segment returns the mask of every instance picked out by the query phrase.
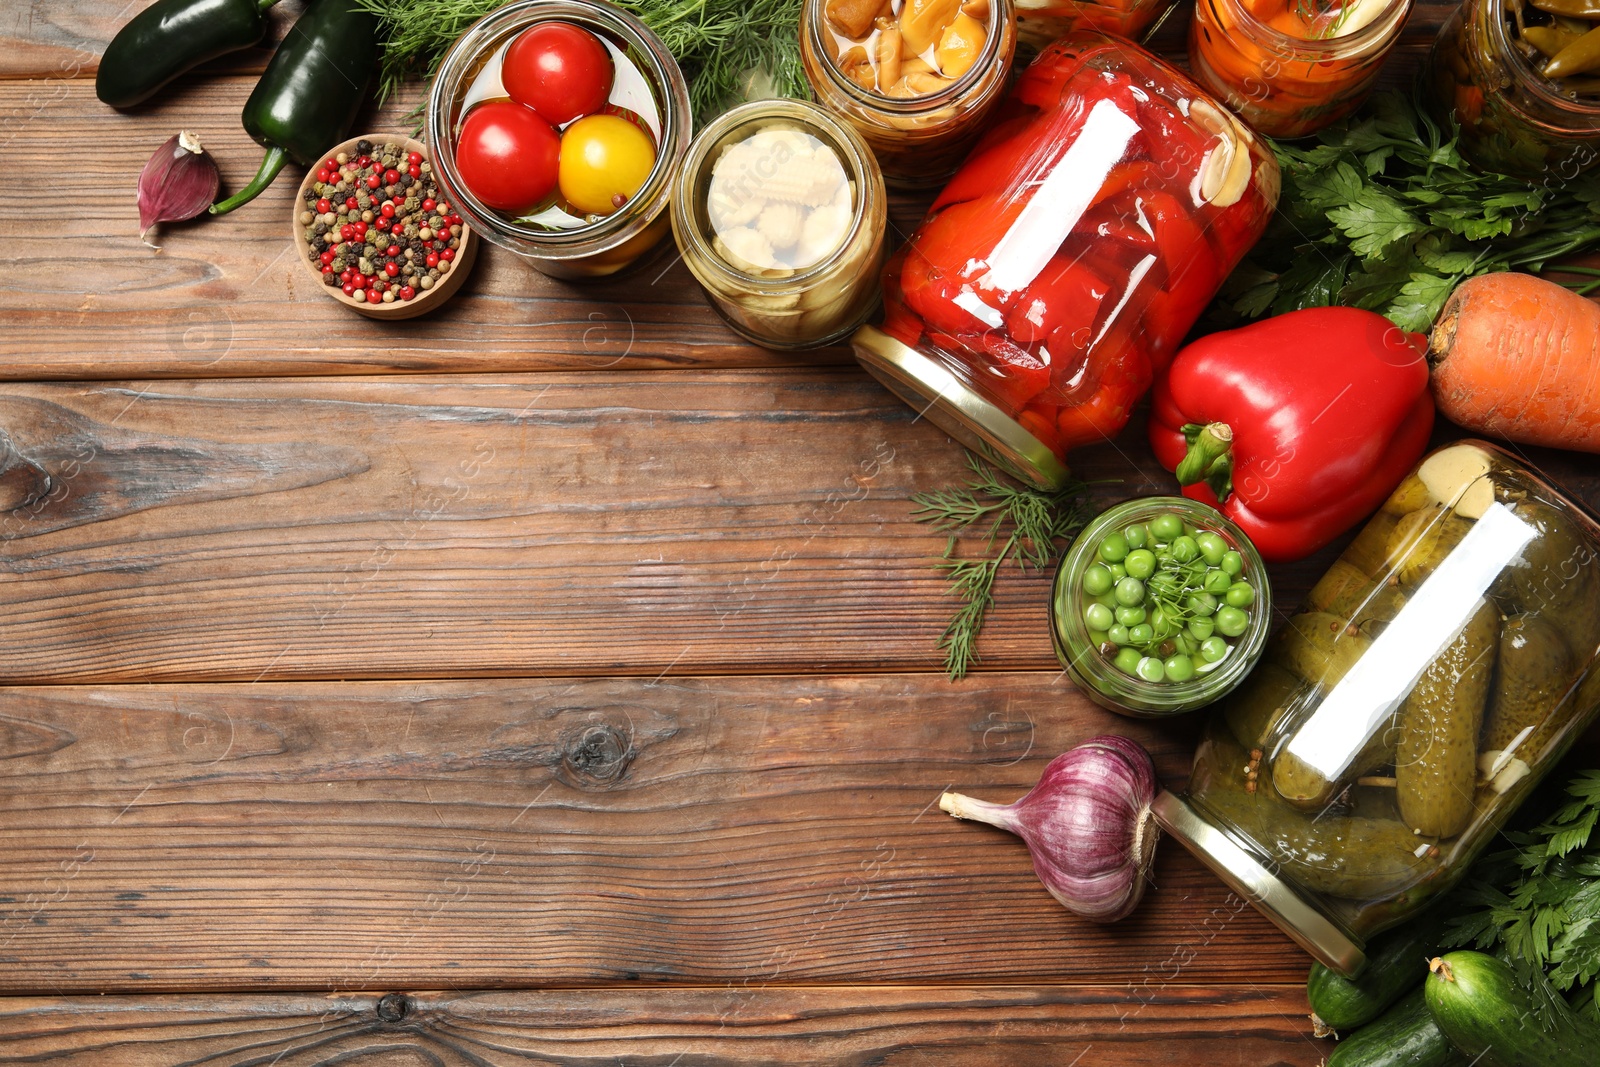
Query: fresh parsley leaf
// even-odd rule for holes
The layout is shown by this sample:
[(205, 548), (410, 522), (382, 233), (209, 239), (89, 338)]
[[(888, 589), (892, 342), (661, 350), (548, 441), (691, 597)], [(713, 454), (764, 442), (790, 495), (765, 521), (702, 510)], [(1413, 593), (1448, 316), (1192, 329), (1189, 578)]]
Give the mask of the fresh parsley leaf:
[(1461, 277), (1460, 273), (1441, 275), (1414, 271), (1401, 289), (1400, 293), (1384, 312), (1389, 319), (1402, 329), (1423, 333), (1428, 330)]

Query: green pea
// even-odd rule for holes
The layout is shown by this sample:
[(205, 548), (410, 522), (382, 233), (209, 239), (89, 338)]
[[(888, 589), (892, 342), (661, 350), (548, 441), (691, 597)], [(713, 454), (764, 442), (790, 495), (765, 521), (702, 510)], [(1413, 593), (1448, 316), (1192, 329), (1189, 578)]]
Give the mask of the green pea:
[(1183, 520), (1183, 532), (1192, 538), (1198, 536), (1200, 531), (1196, 525), (1188, 520)]
[(1215, 630), (1215, 622), (1213, 618), (1205, 617), (1198, 617), (1190, 620), (1186, 628), (1188, 633), (1198, 641), (1203, 641), (1212, 636)]
[(1082, 580), (1082, 589), (1091, 596), (1097, 596), (1110, 591), (1114, 583), (1108, 568), (1098, 563), (1094, 563), (1085, 569)]
[(1114, 563), (1107, 566), (1108, 572), (1112, 578), (1113, 584), (1122, 580), (1127, 574), (1124, 563)]
[(1236, 576), (1242, 573), (1243, 567), (1243, 559), (1239, 552), (1229, 550), (1223, 557), (1220, 563), (1221, 570), (1231, 576)]
[(1195, 666), (1189, 655), (1180, 653), (1169, 657), (1163, 664), (1164, 672), (1167, 679), (1176, 682), (1186, 681), (1195, 675)]
[(1240, 608), (1249, 607), (1255, 601), (1255, 594), (1252, 586), (1247, 583), (1240, 581), (1232, 584), (1227, 591), (1224, 599), (1229, 606)]
[(1179, 632), (1183, 626), (1182, 620), (1177, 618), (1167, 609), (1157, 606), (1151, 613), (1150, 622), (1155, 638), (1164, 639), (1172, 636)]
[(1085, 623), (1090, 630), (1107, 630), (1115, 623), (1115, 617), (1112, 609), (1103, 604), (1093, 603), (1086, 608), (1084, 614)]
[(1092, 647), (1097, 648), (1103, 648), (1109, 641), (1109, 632), (1105, 631), (1089, 630), (1089, 636)]
[(1120, 533), (1113, 532), (1104, 537), (1098, 547), (1098, 553), (1101, 559), (1111, 563), (1121, 562), (1128, 555), (1129, 547), (1126, 538)]
[(1145, 584), (1136, 577), (1129, 576), (1118, 582), (1113, 593), (1121, 606), (1133, 607), (1142, 604), (1146, 595)]
[(1139, 524), (1134, 524), (1124, 530), (1123, 535), (1130, 549), (1141, 549), (1146, 545), (1148, 538), (1148, 532), (1144, 526)]
[(1232, 583), (1232, 578), (1224, 571), (1218, 569), (1206, 571), (1203, 581), (1203, 588), (1205, 592), (1216, 596), (1224, 595)]
[(1143, 657), (1136, 666), (1136, 673), (1138, 677), (1145, 681), (1154, 683), (1163, 681), (1165, 676), (1164, 668), (1161, 660), (1154, 657)]
[(1093, 602), (1105, 605), (1108, 608), (1115, 609), (1118, 605), (1114, 595), (1114, 590), (1100, 595), (1096, 597), (1092, 598)]
[(1146, 621), (1147, 617), (1146, 609), (1141, 606), (1134, 607), (1118, 606), (1115, 611), (1117, 621), (1127, 627), (1135, 626)]
[(1154, 632), (1152, 626), (1146, 622), (1130, 627), (1129, 634), (1129, 639), (1132, 644), (1142, 646), (1150, 643), (1154, 638)]
[(1111, 626), (1107, 632), (1107, 639), (1113, 643), (1121, 646), (1129, 644), (1129, 627), (1120, 623)]
[(1147, 583), (1148, 592), (1157, 598), (1170, 600), (1176, 597), (1181, 591), (1181, 585), (1178, 579), (1168, 571), (1161, 571), (1151, 576)]
[(1131, 551), (1124, 562), (1124, 566), (1131, 577), (1138, 579), (1147, 579), (1154, 573), (1156, 565), (1156, 557), (1150, 550), (1141, 548)]
[(1219, 662), (1227, 655), (1229, 647), (1224, 639), (1216, 635), (1203, 640), (1199, 649), (1201, 657), (1212, 663)]
[(1186, 632), (1181, 632), (1172, 638), (1174, 645), (1178, 652), (1188, 655), (1194, 654), (1199, 646), (1199, 642)]
[(1163, 514), (1151, 519), (1148, 525), (1151, 535), (1158, 542), (1169, 543), (1183, 534), (1183, 522), (1174, 514)]
[(1195, 539), (1202, 556), (1208, 565), (1217, 567), (1228, 550), (1227, 544), (1222, 537), (1210, 530), (1199, 534)]
[(1217, 611), (1216, 618), (1217, 631), (1223, 635), (1230, 637), (1236, 637), (1242, 635), (1249, 626), (1249, 617), (1245, 611), (1233, 606), (1224, 606)]
[(1140, 662), (1144, 657), (1137, 648), (1125, 647), (1119, 650), (1113, 661), (1114, 665), (1125, 674), (1134, 675)]
[(1201, 593), (1189, 596), (1185, 602), (1185, 608), (1194, 616), (1205, 617), (1213, 615), (1217, 609), (1218, 605), (1217, 598), (1209, 593)]
[(1171, 557), (1179, 563), (1188, 563), (1196, 559), (1199, 553), (1198, 545), (1192, 537), (1184, 534), (1173, 540), (1170, 546)]

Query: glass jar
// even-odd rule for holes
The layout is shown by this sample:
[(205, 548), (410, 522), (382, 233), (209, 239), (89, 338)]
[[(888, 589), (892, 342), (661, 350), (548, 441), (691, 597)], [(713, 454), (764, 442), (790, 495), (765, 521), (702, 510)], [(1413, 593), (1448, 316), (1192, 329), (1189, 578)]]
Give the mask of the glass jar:
[(1137, 38), (1172, 7), (1176, 0), (1015, 0), (1018, 43), (1038, 51), (1067, 33), (1079, 29), (1098, 30), (1132, 39)]
[(1312, 590), (1303, 609), (1274, 636), (1253, 675), (1210, 718), (1184, 798), (1159, 796), (1154, 809), (1160, 823), (1327, 966), (1349, 976), (1361, 969), (1366, 939), (1406, 919), (1454, 884), (1531, 789), (1600, 711), (1600, 525), (1542, 477), (1496, 446), (1470, 440), (1440, 448), (1422, 461)]
[[(440, 62), (428, 97), (425, 126), (438, 181), (467, 223), (485, 239), (521, 255), (546, 275), (575, 280), (605, 277), (629, 267), (655, 248), (669, 230), (668, 208), (674, 181), (693, 132), (687, 85), (673, 57), (658, 38), (636, 18), (603, 0), (518, 0), (479, 19), (460, 36)], [(499, 67), (507, 45), (529, 26), (541, 21), (563, 21), (594, 31), (610, 52), (618, 75), (608, 105), (635, 113), (655, 143), (656, 159), (647, 180), (625, 206), (608, 216), (579, 218), (556, 206), (516, 219), (484, 205), (466, 186), (455, 164), (455, 147), (462, 122), (474, 104), (505, 97)]]
[(958, 439), (1035, 486), (1054, 487), (1065, 481), (1068, 449), (1114, 436), (1233, 267), (1261, 235), (1277, 202), (1278, 165), (1263, 143), (1180, 72), (1126, 40), (1086, 30), (1055, 42), (1022, 74), (986, 136), (933, 204), (918, 230), (884, 269), (884, 325), (863, 327), (851, 341), (867, 370)]
[[(1135, 717), (1160, 717), (1194, 710), (1219, 700), (1243, 681), (1259, 658), (1271, 626), (1271, 594), (1263, 562), (1245, 533), (1213, 507), (1182, 497), (1153, 497), (1125, 502), (1102, 513), (1079, 533), (1057, 569), (1051, 603), (1051, 630), (1058, 657), (1077, 687), (1105, 708)], [(1111, 622), (1099, 629), (1090, 625), (1093, 612), (1110, 613)], [(1173, 543), (1181, 534), (1193, 542), (1179, 549)], [(1165, 582), (1168, 590), (1158, 598), (1156, 582)], [(1207, 588), (1212, 574), (1223, 580)], [(1138, 562), (1141, 551), (1151, 558)]]
[(884, 182), (869, 148), (853, 129), (812, 104), (787, 99), (747, 103), (721, 116), (694, 138), (673, 201), (672, 223), (680, 253), (720, 314), (735, 331), (758, 344), (779, 349), (816, 347), (837, 341), (861, 325), (879, 302), (875, 278), (883, 263), (887, 220)]
[(1303, 137), (1348, 115), (1371, 93), (1383, 61), (1403, 30), (1410, 8), (1410, 0), (1352, 0), (1308, 18), (1298, 4), (1274, 5), (1268, 18), (1242, 0), (1198, 0), (1189, 38), (1190, 69), (1199, 83), (1212, 91), (1257, 131), (1275, 138)]
[[(910, 189), (935, 187), (951, 174), (988, 124), (989, 117), (1004, 95), (1015, 50), (1015, 18), (1012, 0), (804, 0), (799, 28), (801, 56), (807, 79), (819, 103), (854, 125), (872, 149), (889, 186)], [(947, 31), (960, 47), (946, 47)], [(887, 2), (890, 14), (877, 16)], [(981, 26), (981, 38), (972, 26)]]
[[(1578, 92), (1545, 78), (1515, 41), (1512, 11), (1502, 0), (1466, 0), (1441, 27), (1425, 65), (1423, 81), (1432, 112), (1446, 126), (1452, 117), (1459, 126), (1458, 148), (1463, 157), (1481, 167), (1528, 180), (1565, 181), (1593, 165), (1600, 150), (1600, 92)], [(1524, 24), (1551, 18), (1530, 6), (1519, 11)]]

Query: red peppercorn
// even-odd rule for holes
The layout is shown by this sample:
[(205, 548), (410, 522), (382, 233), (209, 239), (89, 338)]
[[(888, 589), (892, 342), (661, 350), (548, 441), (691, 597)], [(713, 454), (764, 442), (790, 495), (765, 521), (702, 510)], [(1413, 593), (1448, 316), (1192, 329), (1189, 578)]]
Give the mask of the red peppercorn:
[(324, 265), (330, 264), (335, 257), (335, 253), (331, 248), (322, 252), (319, 257), (319, 261)]
[(339, 231), (341, 240), (346, 241), (350, 240), (353, 236), (355, 232), (353, 225), (347, 223), (341, 225)]
[(398, 182), (400, 175), (399, 171), (393, 168), (389, 168), (383, 174), (383, 184), (388, 185), (392, 185)]
[(379, 175), (373, 174), (366, 179), (366, 184), (369, 189), (377, 189), (382, 183)]
[(421, 202), (421, 207), (424, 212), (431, 212), (436, 208), (436, 201), (432, 198), (426, 198)]
[(376, 304), (382, 302), (382, 297), (381, 293), (374, 289), (369, 289), (366, 295), (366, 299), (369, 304)]
[(437, 267), (440, 260), (439, 253), (435, 252), (428, 252), (425, 258), (425, 263), (426, 267), (431, 268)]
[(396, 277), (401, 272), (398, 263), (392, 261), (384, 265), (384, 272), (390, 277)]
[(321, 168), (316, 173), (316, 180), (322, 183), (326, 183), (330, 181), (332, 176), (330, 171), (325, 168)]
[(340, 166), (335, 158), (331, 157), (327, 157), (322, 164), (322, 167), (331, 171), (337, 170)]
[(340, 272), (339, 276), (341, 283), (347, 283), (351, 281), (354, 273), (348, 268)]
[(455, 258), (455, 249), (446, 248), (439, 253), (440, 260), (451, 261)]
[(335, 274), (330, 266), (324, 266), (321, 273), (322, 273), (324, 277), (331, 277)]
[(347, 281), (341, 285), (341, 291), (347, 296), (353, 296), (357, 290), (353, 282)]
[(412, 164), (407, 167), (407, 172), (410, 177), (414, 179), (420, 178), (421, 172), (420, 165)]
[(359, 209), (359, 202), (355, 196), (351, 196), (346, 199), (345, 203), (347, 208), (353, 211)]
[(351, 224), (354, 229), (356, 234), (363, 236), (368, 232), (369, 224), (366, 220), (357, 220)]
[(325, 198), (321, 198), (316, 202), (315, 211), (319, 214), (325, 213), (331, 210), (331, 204), (329, 200)]
[(371, 162), (371, 158), (367, 155), (360, 155), (356, 161), (356, 166), (359, 168), (366, 168)]
[(389, 220), (380, 217), (374, 221), (373, 228), (379, 232), (388, 233), (391, 224)]
[(416, 291), (414, 287), (409, 285), (405, 285), (400, 288), (399, 293), (399, 298), (404, 301), (412, 300), (416, 296)]
[(365, 289), (368, 285), (368, 279), (365, 275), (357, 273), (352, 279), (352, 284), (358, 289)]
[(385, 251), (385, 255), (391, 257), (396, 257), (400, 256), (402, 250), (398, 244), (390, 244)]
[(392, 201), (385, 201), (380, 208), (380, 213), (386, 218), (390, 218), (394, 217), (396, 210), (395, 206)]
[(411, 165), (420, 165), (424, 159), (420, 153), (413, 151), (408, 154), (407, 159), (407, 163)]

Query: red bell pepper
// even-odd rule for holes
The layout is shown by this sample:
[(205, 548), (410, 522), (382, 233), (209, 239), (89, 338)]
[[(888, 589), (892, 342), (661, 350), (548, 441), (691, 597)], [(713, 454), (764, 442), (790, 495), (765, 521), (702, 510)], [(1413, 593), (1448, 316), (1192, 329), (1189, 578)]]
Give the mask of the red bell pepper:
[(1432, 428), (1435, 409), (1428, 389), (1427, 338), (1403, 331), (1376, 313), (1350, 308), (1331, 307), (1300, 310), (1200, 339), (1182, 349), (1156, 383), (1148, 432), (1158, 461), (1176, 473), (1188, 497), (1217, 505), (1248, 534), (1265, 560), (1285, 563), (1309, 555), (1376, 510), (1421, 456)]

